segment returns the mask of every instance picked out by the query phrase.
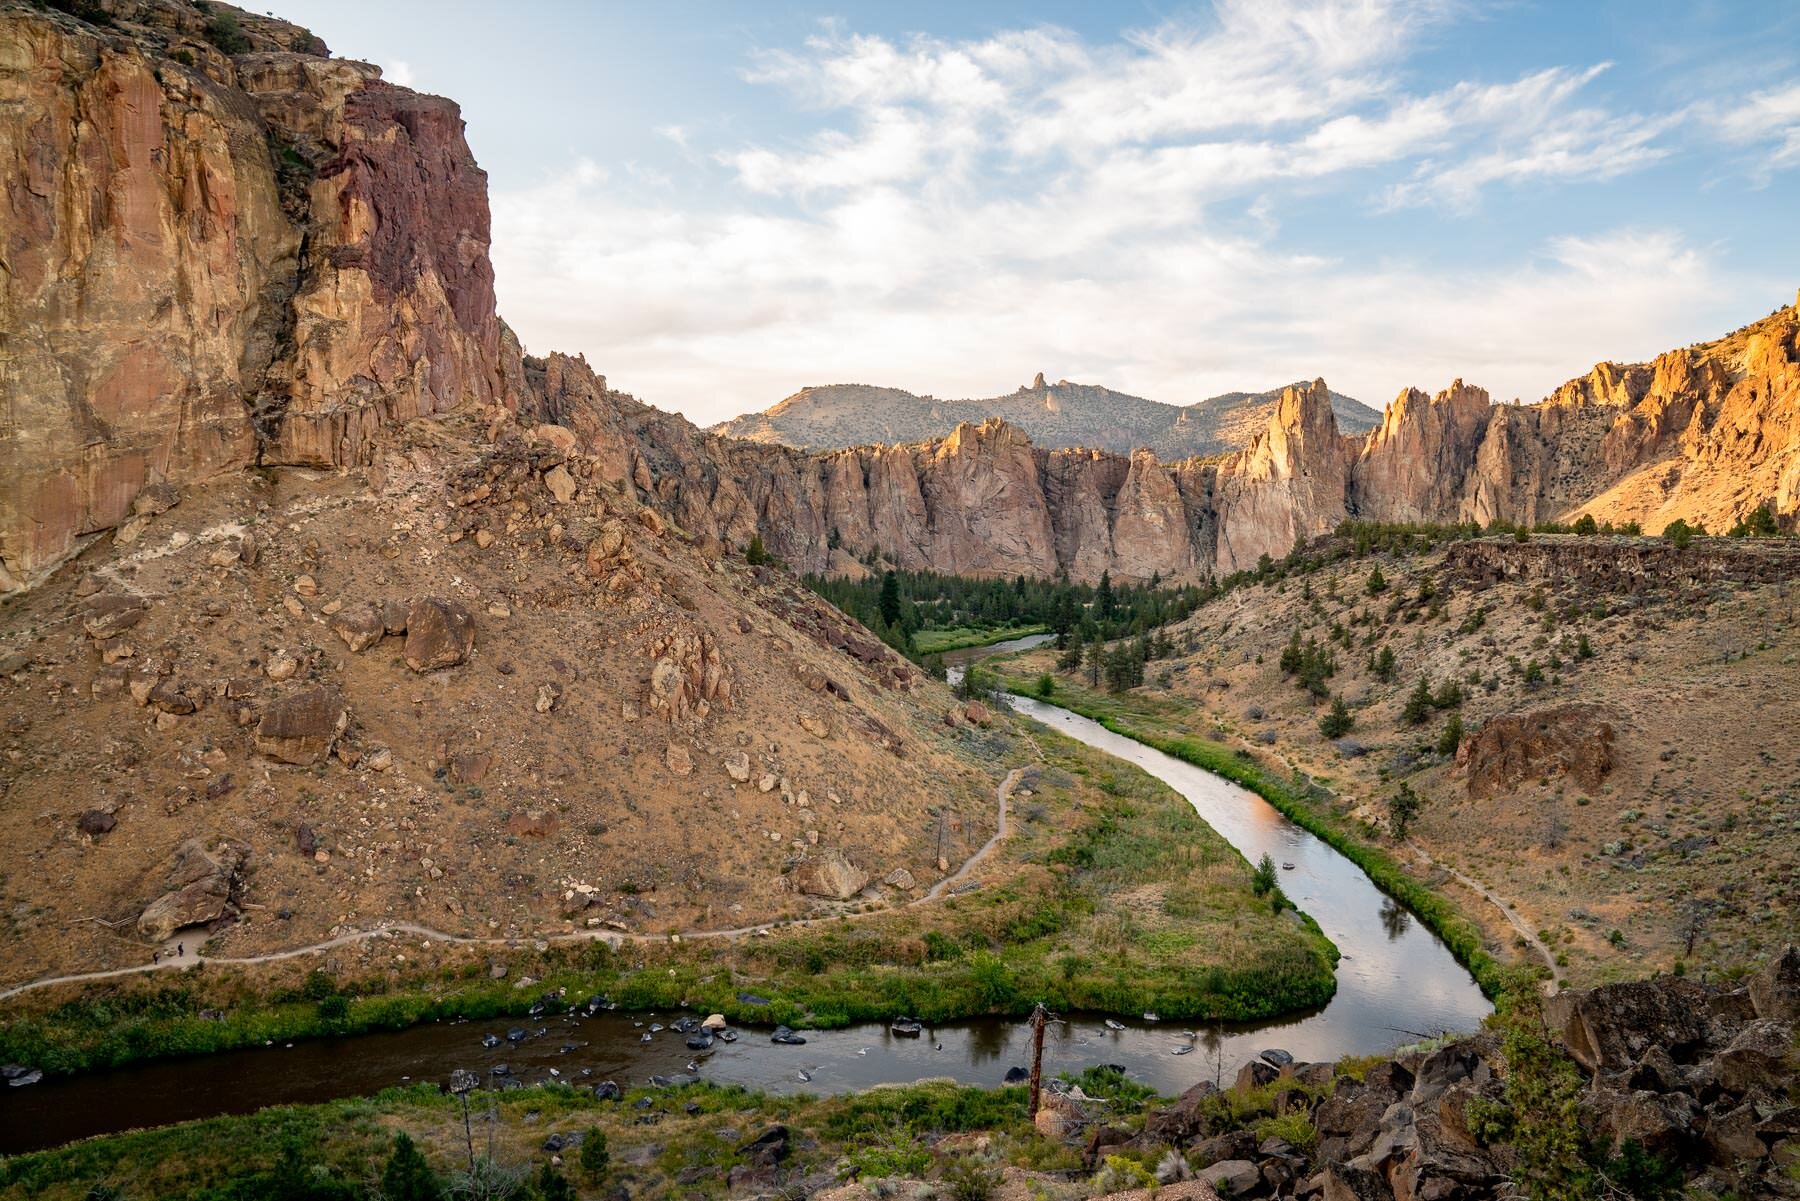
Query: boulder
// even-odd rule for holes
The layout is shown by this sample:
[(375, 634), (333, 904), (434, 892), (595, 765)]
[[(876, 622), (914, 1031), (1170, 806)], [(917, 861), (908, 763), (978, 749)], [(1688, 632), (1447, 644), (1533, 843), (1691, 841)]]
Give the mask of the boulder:
[(1203, 1080), (1186, 1090), (1172, 1105), (1152, 1112), (1147, 1116), (1144, 1129), (1144, 1141), (1153, 1144), (1179, 1144), (1187, 1142), (1208, 1128), (1211, 1106), (1209, 1099), (1218, 1096), (1219, 1090), (1212, 1081)]
[(338, 611), (329, 618), (328, 625), (342, 640), (352, 653), (359, 653), (379, 642), (386, 632), (386, 626), (381, 613), (372, 604), (355, 604)]
[(558, 504), (567, 504), (574, 499), (576, 492), (576, 483), (564, 466), (559, 465), (544, 474), (544, 484)]
[(1226, 1197), (1246, 1195), (1258, 1189), (1263, 1183), (1261, 1171), (1255, 1162), (1243, 1159), (1221, 1161), (1199, 1170), (1195, 1176)]
[(1473, 1047), (1466, 1043), (1451, 1043), (1433, 1052), (1425, 1058), (1418, 1068), (1409, 1101), (1415, 1106), (1421, 1106), (1435, 1099), (1451, 1084), (1472, 1076), (1481, 1062)]
[(1410, 1144), (1388, 1168), (1388, 1179), (1397, 1201), (1430, 1201), (1458, 1197), (1487, 1197), (1496, 1178), (1494, 1167), (1487, 1158), (1472, 1148), (1445, 1137), (1434, 1118), (1424, 1114), (1416, 1119), (1411, 1131)]
[(738, 1149), (745, 1162), (754, 1168), (771, 1168), (777, 1166), (789, 1156), (791, 1148), (791, 1140), (788, 1128), (784, 1125), (776, 1124), (765, 1130), (755, 1138), (745, 1143)]
[(414, 600), (408, 611), (404, 658), (412, 671), (423, 672), (458, 665), (466, 661), (475, 645), (476, 627), (475, 619), (466, 608), (456, 602), (433, 597)]
[(983, 728), (991, 726), (994, 719), (992, 711), (983, 703), (971, 700), (962, 707), (962, 715), (970, 723)]
[(1364, 1074), (1363, 1083), (1366, 1088), (1386, 1094), (1390, 1100), (1409, 1093), (1414, 1083), (1413, 1073), (1397, 1061), (1386, 1061), (1369, 1068)]
[(1713, 1118), (1706, 1122), (1702, 1135), (1708, 1159), (1719, 1166), (1735, 1169), (1741, 1164), (1762, 1159), (1769, 1151), (1756, 1132), (1757, 1116), (1753, 1105), (1745, 1104), (1725, 1114)]
[(1679, 1060), (1704, 1042), (1707, 1034), (1706, 991), (1698, 985), (1681, 978), (1668, 977), (1651, 980), (1605, 985), (1583, 992), (1563, 992), (1545, 1003), (1545, 1019), (1576, 1062), (1589, 1071), (1613, 1072), (1632, 1068), (1652, 1045), (1661, 1045)]
[(1700, 1071), (1723, 1091), (1740, 1096), (1758, 1087), (1774, 1093), (1784, 1092), (1794, 1075), (1793, 1029), (1787, 1022), (1759, 1020), (1749, 1024)]
[(1790, 943), (1751, 978), (1748, 987), (1749, 996), (1758, 1018), (1800, 1024), (1800, 946)]
[(78, 820), (77, 826), (80, 832), (91, 837), (97, 837), (112, 831), (116, 825), (116, 819), (111, 812), (93, 807), (83, 812)]
[(1258, 1141), (1254, 1133), (1248, 1130), (1234, 1130), (1204, 1140), (1193, 1145), (1188, 1152), (1189, 1162), (1197, 1168), (1209, 1166), (1216, 1163), (1254, 1158), (1258, 1152)]
[(1392, 1201), (1394, 1194), (1383, 1177), (1375, 1171), (1352, 1162), (1328, 1163), (1322, 1175), (1323, 1179), (1322, 1201)]
[(222, 917), (229, 911), (240, 872), (247, 853), (241, 846), (222, 841), (209, 851), (198, 839), (190, 839), (174, 852), (164, 880), (166, 891), (142, 911), (137, 923), (140, 934), (153, 941), (167, 941), (178, 929), (210, 923)]
[(916, 880), (912, 873), (906, 867), (897, 867), (883, 877), (883, 882), (889, 886), (903, 890), (910, 890), (916, 887)]
[(138, 597), (122, 595), (95, 596), (86, 603), (83, 624), (85, 631), (93, 638), (103, 640), (117, 637), (140, 622), (149, 612), (147, 603)]
[(382, 602), (379, 610), (385, 634), (393, 636), (406, 634), (409, 606), (403, 601), (390, 599)]
[(673, 773), (679, 776), (686, 776), (692, 773), (693, 767), (691, 752), (682, 743), (670, 742), (666, 744), (664, 759), (666, 767)]
[(1687, 1149), (1700, 1109), (1692, 1097), (1680, 1093), (1662, 1094), (1645, 1090), (1625, 1091), (1597, 1088), (1583, 1104), (1592, 1118), (1595, 1133), (1617, 1147), (1632, 1139), (1651, 1154), (1667, 1159), (1678, 1157)]
[(1053, 1141), (1067, 1141), (1078, 1137), (1086, 1123), (1086, 1117), (1077, 1103), (1068, 1097), (1054, 1092), (1044, 1092), (1041, 1097), (1039, 1109), (1034, 1118), (1034, 1124), (1040, 1136)]
[(838, 900), (847, 900), (862, 890), (868, 883), (868, 876), (848, 860), (839, 850), (831, 849), (808, 857), (793, 868), (789, 878), (796, 891), (804, 894)]
[(733, 781), (742, 783), (749, 781), (751, 772), (751, 762), (748, 754), (742, 751), (738, 751), (727, 757), (724, 764), (727, 774)]
[(349, 714), (337, 690), (322, 685), (303, 688), (271, 702), (264, 710), (254, 735), (258, 751), (272, 758), (291, 764), (310, 765), (325, 760), (335, 742), (348, 727)]
[(1273, 1082), (1280, 1075), (1275, 1067), (1259, 1059), (1246, 1063), (1238, 1072), (1232, 1087), (1236, 1092), (1246, 1092)]

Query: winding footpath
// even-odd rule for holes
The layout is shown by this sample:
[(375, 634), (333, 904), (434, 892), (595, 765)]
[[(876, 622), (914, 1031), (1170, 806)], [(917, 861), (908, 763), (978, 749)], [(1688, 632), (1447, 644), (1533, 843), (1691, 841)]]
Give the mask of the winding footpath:
[(397, 922), (351, 932), (304, 946), (252, 956), (183, 958), (102, 971), (46, 977), (0, 990), (1, 1001), (35, 990), (63, 984), (92, 982), (157, 972), (182, 970), (202, 964), (252, 966), (302, 957), (369, 940), (410, 935), (455, 945), (512, 947), (532, 940), (553, 943), (604, 941), (615, 947), (629, 942), (640, 944), (735, 938), (769, 933), (775, 929), (804, 929), (823, 922), (852, 921), (879, 916), (933, 902), (966, 880), (1008, 835), (1008, 800), (1027, 770), (1026, 766), (1011, 770), (997, 788), (997, 826), (995, 834), (959, 867), (923, 894), (898, 906), (782, 922), (660, 935), (600, 930), (563, 932), (549, 935), (517, 937), (457, 935), (415, 923)]
[(1479, 895), (1500, 911), (1515, 931), (1542, 959), (1550, 974), (1547, 992), (1552, 995), (1561, 990), (1565, 982), (1563, 973), (1552, 951), (1507, 900), (1478, 880), (1436, 859), (1409, 839), (1405, 844), (1420, 860), (1434, 868), (1440, 869), (1464, 886)]

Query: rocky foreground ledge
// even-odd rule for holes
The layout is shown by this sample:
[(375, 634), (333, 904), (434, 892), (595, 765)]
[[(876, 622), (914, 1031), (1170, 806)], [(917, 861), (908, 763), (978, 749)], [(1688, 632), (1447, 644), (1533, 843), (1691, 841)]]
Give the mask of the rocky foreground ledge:
[[(1205, 1081), (1148, 1117), (1141, 1133), (1090, 1125), (1086, 1142), (1097, 1159), (1111, 1147), (1174, 1148), (1192, 1171), (1227, 1195), (1319, 1198), (1325, 1201), (1457, 1201), (1538, 1195), (1800, 1197), (1800, 1056), (1795, 1027), (1800, 1020), (1800, 948), (1790, 945), (1746, 983), (1727, 987), (1668, 977), (1570, 992), (1513, 1013), (1496, 1030), (1378, 1062), (1354, 1077), (1340, 1064), (1335, 1088), (1321, 1098), (1312, 1088), (1322, 1066), (1293, 1062), (1277, 1050), (1244, 1067), (1227, 1090)], [(1234, 1126), (1271, 1113), (1306, 1118), (1316, 1135), (1310, 1149)], [(1577, 1192), (1547, 1192), (1560, 1172), (1582, 1176), (1587, 1184)], [(1070, 1109), (1061, 1107), (1057, 1122), (1080, 1121)]]

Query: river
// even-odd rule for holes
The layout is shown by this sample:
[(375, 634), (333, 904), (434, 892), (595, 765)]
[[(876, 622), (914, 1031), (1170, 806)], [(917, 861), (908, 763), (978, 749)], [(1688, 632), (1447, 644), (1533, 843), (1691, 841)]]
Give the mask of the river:
[[(773, 1045), (766, 1030), (749, 1029), (696, 1060), (679, 1033), (649, 1030), (680, 1015), (602, 1013), (593, 1017), (561, 1015), (538, 1021), (439, 1022), (410, 1029), (130, 1066), (0, 1091), (0, 1154), (37, 1149), (96, 1134), (286, 1104), (365, 1094), (414, 1080), (442, 1081), (458, 1066), (476, 1070), (494, 1087), (507, 1081), (642, 1084), (655, 1073), (679, 1080), (693, 1077), (778, 1092), (838, 1092), (935, 1077), (996, 1086), (1009, 1068), (1028, 1063), (1029, 1030), (1016, 1019), (981, 1019), (928, 1028), (920, 1038), (901, 1038), (876, 1024), (805, 1033), (805, 1046)], [(1130, 1019), (1113, 1031), (1094, 1015), (1069, 1015), (1046, 1035), (1045, 1067), (1053, 1073), (1112, 1063), (1169, 1095), (1203, 1079), (1230, 1080), (1241, 1063), (1277, 1046), (1306, 1061), (1378, 1052), (1425, 1035), (1473, 1029), (1491, 1009), (1472, 978), (1414, 915), (1379, 891), (1359, 868), (1245, 789), (1056, 707), (1012, 697), (1015, 709), (1071, 737), (1142, 767), (1185, 795), (1209, 824), (1253, 862), (1267, 852), (1279, 865), (1287, 896), (1314, 918), (1342, 953), (1334, 999), (1318, 1010), (1269, 1023), (1205, 1025), (1192, 1040), (1179, 1024)], [(1049, 636), (1034, 636), (945, 656), (952, 665), (1041, 644)], [(530, 1035), (516, 1045), (503, 1038), (517, 1024)], [(496, 1048), (481, 1045), (489, 1032), (503, 1036)]]

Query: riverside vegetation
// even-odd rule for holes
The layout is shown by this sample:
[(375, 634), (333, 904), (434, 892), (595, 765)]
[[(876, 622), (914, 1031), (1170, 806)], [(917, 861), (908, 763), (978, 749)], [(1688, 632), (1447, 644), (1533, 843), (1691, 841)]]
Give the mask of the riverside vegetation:
[(1529, 979), (1514, 975), (1489, 1029), (1330, 1064), (1292, 1061), (1273, 1049), (1241, 1067), (1229, 1083), (1204, 1080), (1170, 1102), (1113, 1067), (1092, 1067), (1053, 1083), (1036, 1123), (1027, 1116), (1025, 1090), (928, 1082), (831, 1098), (779, 1097), (702, 1083), (612, 1092), (555, 1084), (475, 1094), (470, 1108), (430, 1084), (390, 1090), (369, 1098), (287, 1108), (106, 1137), (0, 1161), (0, 1198), (393, 1201), (471, 1196), (552, 1201), (575, 1197), (831, 1196), (838, 1201), (870, 1201), (900, 1195), (979, 1201), (1001, 1194), (1063, 1201), (1199, 1178), (1229, 1196), (1350, 1197), (1429, 1196), (1461, 1201), (1523, 1196), (1531, 1201), (1711, 1201), (1792, 1194), (1800, 1179), (1800, 1132), (1793, 1127), (1800, 949), (1790, 946), (1761, 965), (1746, 987), (1707, 988), (1673, 976), (1567, 994), (1544, 1004)]
[[(522, 1012), (545, 989), (607, 993), (625, 1009), (668, 1008), (684, 1002), (746, 1021), (824, 1027), (907, 1014), (933, 1021), (985, 1014), (1024, 1014), (1039, 1000), (1060, 1009), (1234, 1020), (1263, 1018), (1320, 1005), (1333, 994), (1335, 950), (1310, 921), (1269, 902), (1243, 858), (1196, 815), (1186, 800), (1145, 772), (1041, 730), (1030, 736), (1042, 759), (1012, 800), (1012, 832), (976, 875), (982, 887), (918, 906), (798, 927), (772, 923), (770, 938), (717, 942), (661, 941), (610, 948), (601, 940), (516, 950), (508, 957), (513, 971), (542, 981), (528, 993), (490, 977), (488, 958), (446, 948), (442, 967), (339, 977), (284, 964), (257, 972), (212, 964), (187, 971), (175, 985), (148, 979), (113, 984), (63, 1002), (26, 993), (0, 1027), (0, 1060), (68, 1071), (329, 1034), (396, 1028), (449, 1016), (486, 1017)], [(736, 995), (750, 988), (770, 999), (768, 1005), (749, 1006)], [(1025, 742), (995, 729), (993, 749)]]

